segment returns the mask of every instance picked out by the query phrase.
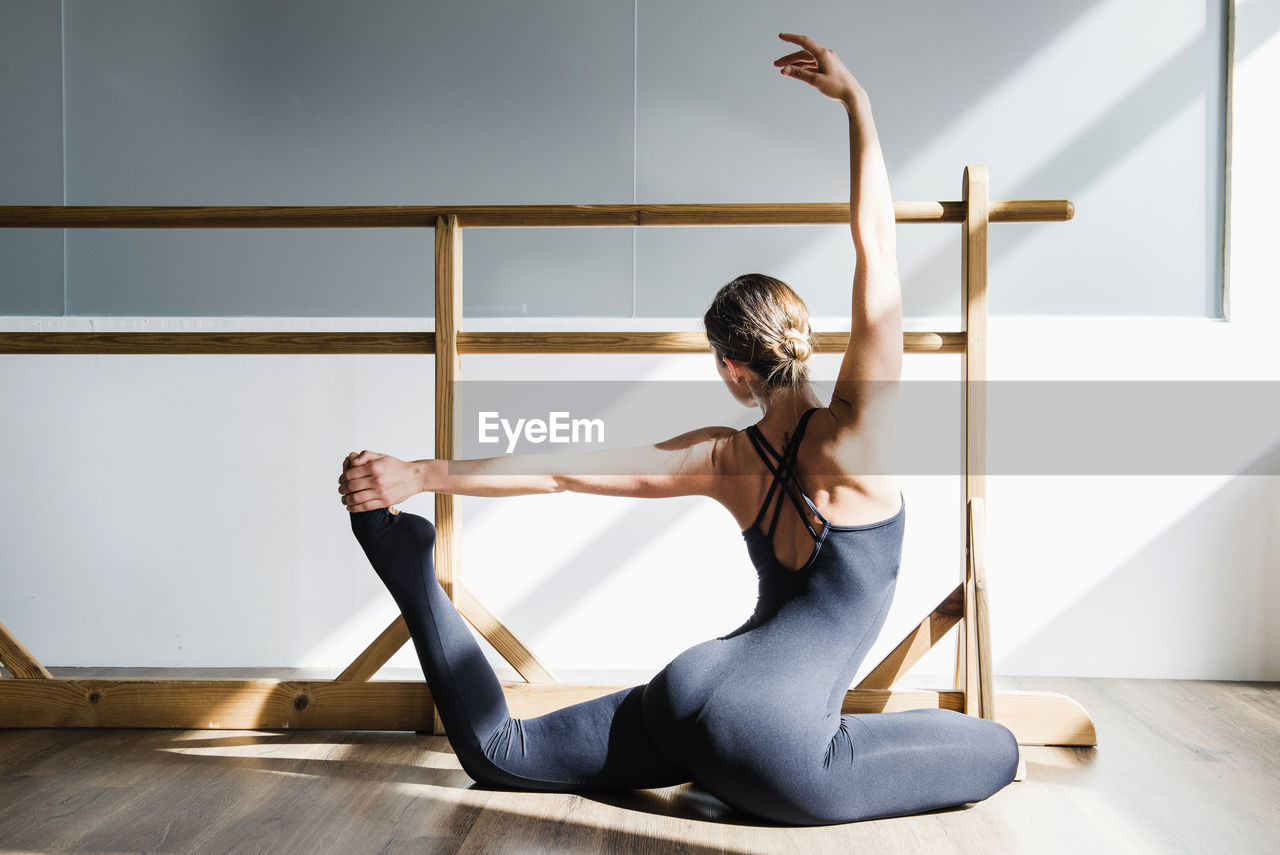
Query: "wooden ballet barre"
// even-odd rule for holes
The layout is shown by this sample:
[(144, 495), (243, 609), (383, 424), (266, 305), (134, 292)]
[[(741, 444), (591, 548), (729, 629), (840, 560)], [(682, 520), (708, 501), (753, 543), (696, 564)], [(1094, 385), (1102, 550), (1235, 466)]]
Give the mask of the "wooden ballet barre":
[[(435, 457), (448, 460), (458, 451), (453, 389), (461, 375), (461, 354), (706, 353), (709, 345), (701, 332), (641, 331), (597, 332), (462, 332), (463, 227), (706, 226), (847, 224), (849, 205), (835, 204), (251, 207), (0, 207), (0, 228), (309, 228), (414, 227), (435, 229), (435, 329), (425, 332), (0, 332), (0, 353), (395, 353), (435, 355)], [(1023, 744), (1094, 745), (1098, 738), (1089, 715), (1072, 699), (1056, 693), (994, 691), (985, 566), (986, 376), (988, 229), (990, 223), (1071, 220), (1075, 207), (1067, 200), (990, 201), (986, 166), (972, 165), (964, 170), (961, 202), (902, 202), (894, 205), (897, 222), (961, 224), (961, 331), (904, 332), (905, 353), (958, 353), (962, 383), (963, 508), (968, 522), (962, 582), (844, 697), (843, 712), (877, 712), (928, 707), (956, 710), (1003, 722)], [(399, 615), (332, 681), (73, 679), (55, 677), (1, 624), (0, 660), (14, 676), (0, 676), (0, 727), (193, 727), (443, 730), (424, 684), (370, 680), (410, 637)], [(436, 495), (436, 574), (463, 616), (527, 682), (502, 684), (513, 715), (526, 718), (626, 687), (564, 684), (460, 581), (458, 509), (451, 494)], [(954, 690), (904, 690), (893, 687), (931, 647), (959, 624)], [(816, 332), (814, 349), (828, 354), (845, 351), (848, 332)]]
[[(847, 224), (850, 216), (848, 203), (795, 203), (791, 204), (547, 205), (505, 206), (0, 206), (0, 228), (433, 228), (439, 218), (453, 216), (463, 228), (785, 225)], [(1075, 209), (1069, 200), (990, 201), (989, 220), (996, 222), (1046, 222), (1071, 220)], [(961, 223), (965, 220), (966, 204), (960, 201), (895, 202), (897, 223)]]
[(434, 354), (433, 332), (180, 332), (0, 332), (0, 354), (367, 354)]
[[(435, 352), (434, 331), (418, 332), (0, 332), (0, 354), (418, 354), (429, 355)], [(462, 354), (586, 354), (622, 353), (635, 354), (709, 352), (709, 346), (702, 332), (458, 332), (458, 351)], [(904, 353), (960, 353), (965, 350), (965, 332), (905, 332)], [(820, 332), (814, 334), (814, 349), (821, 353), (842, 353), (847, 346), (848, 332)]]
[[(459, 351), (465, 354), (538, 353), (690, 353), (709, 352), (709, 346), (702, 332), (591, 332), (587, 333), (535, 332), (464, 332), (459, 334)], [(964, 349), (966, 334), (962, 332), (904, 332), (904, 352), (960, 352)], [(850, 335), (846, 332), (818, 332), (813, 335), (815, 351), (821, 353), (844, 353)]]

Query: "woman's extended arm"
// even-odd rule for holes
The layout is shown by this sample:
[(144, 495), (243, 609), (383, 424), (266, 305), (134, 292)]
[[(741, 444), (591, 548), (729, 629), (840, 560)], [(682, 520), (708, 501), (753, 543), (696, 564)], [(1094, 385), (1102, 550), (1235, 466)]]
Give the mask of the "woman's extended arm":
[(719, 441), (736, 433), (730, 428), (711, 427), (693, 431), (653, 445), (570, 454), (515, 455), (471, 460), (430, 460), (407, 461), (368, 451), (347, 455), (339, 481), (339, 492), (348, 511), (364, 511), (394, 505), (419, 492), (488, 496), (510, 496), (569, 491), (606, 495), (655, 498), (689, 495), (712, 495), (717, 480), (713, 474)]
[(889, 182), (867, 95), (837, 55), (805, 36), (783, 33), (779, 37), (804, 49), (775, 61), (784, 74), (810, 84), (824, 94), (843, 103), (849, 115), (850, 163), (850, 225), (857, 258), (853, 284), (850, 341), (839, 372), (832, 404), (833, 411), (839, 403), (850, 408), (850, 420), (857, 422), (888, 382), (895, 385), (901, 376), (902, 354), (901, 298), (896, 255), (896, 222)]

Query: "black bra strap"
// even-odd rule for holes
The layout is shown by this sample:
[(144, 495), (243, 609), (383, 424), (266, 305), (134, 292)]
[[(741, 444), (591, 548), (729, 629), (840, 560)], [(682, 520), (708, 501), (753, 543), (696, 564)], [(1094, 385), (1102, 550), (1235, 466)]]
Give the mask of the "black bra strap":
[(759, 456), (771, 473), (777, 473), (777, 468), (769, 459), (780, 461), (781, 457), (764, 438), (757, 425), (752, 425), (745, 430)]
[[(753, 525), (758, 525), (770, 503), (777, 496), (774, 512), (766, 536), (770, 538), (777, 527), (783, 504), (781, 495), (777, 495), (780, 486), (795, 507), (802, 521), (815, 541), (821, 536), (809, 521), (807, 510), (811, 510), (821, 518), (796, 483), (794, 468), (799, 446), (809, 419), (817, 408), (811, 408), (801, 418), (794, 435), (785, 446), (782, 454), (778, 454), (768, 443), (755, 425), (748, 428), (747, 433), (762, 461), (773, 476), (768, 490)], [(769, 460), (770, 456), (777, 460), (777, 466)]]

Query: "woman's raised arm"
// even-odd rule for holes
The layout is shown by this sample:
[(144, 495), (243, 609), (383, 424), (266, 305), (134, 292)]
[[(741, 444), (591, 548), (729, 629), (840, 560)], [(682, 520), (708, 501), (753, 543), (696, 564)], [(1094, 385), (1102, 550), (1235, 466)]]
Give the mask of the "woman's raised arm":
[(895, 384), (901, 376), (902, 352), (901, 298), (896, 253), (896, 222), (889, 182), (867, 94), (837, 55), (806, 36), (782, 33), (779, 37), (804, 49), (775, 60), (784, 75), (803, 81), (844, 105), (849, 115), (850, 163), (850, 224), (856, 255), (852, 295), (850, 340), (837, 380), (832, 406), (837, 413), (843, 404), (851, 421), (860, 422), (885, 389), (884, 382)]

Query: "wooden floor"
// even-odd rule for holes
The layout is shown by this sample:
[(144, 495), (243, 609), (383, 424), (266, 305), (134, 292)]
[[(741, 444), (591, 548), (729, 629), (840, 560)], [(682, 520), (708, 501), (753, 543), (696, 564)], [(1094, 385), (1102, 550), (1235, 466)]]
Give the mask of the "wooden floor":
[(1098, 749), (1023, 748), (1029, 775), (982, 804), (921, 816), (817, 828), (789, 828), (757, 823), (691, 786), (606, 796), (492, 792), (475, 788), (442, 738), (399, 732), (256, 732), (127, 730), (0, 730), (0, 852), (538, 853), (844, 853), (848, 852), (977, 853), (1256, 853), (1280, 851), (1280, 684), (1029, 678), (999, 680), (999, 688), (1057, 690), (1077, 698), (1096, 719), (1101, 745)]

